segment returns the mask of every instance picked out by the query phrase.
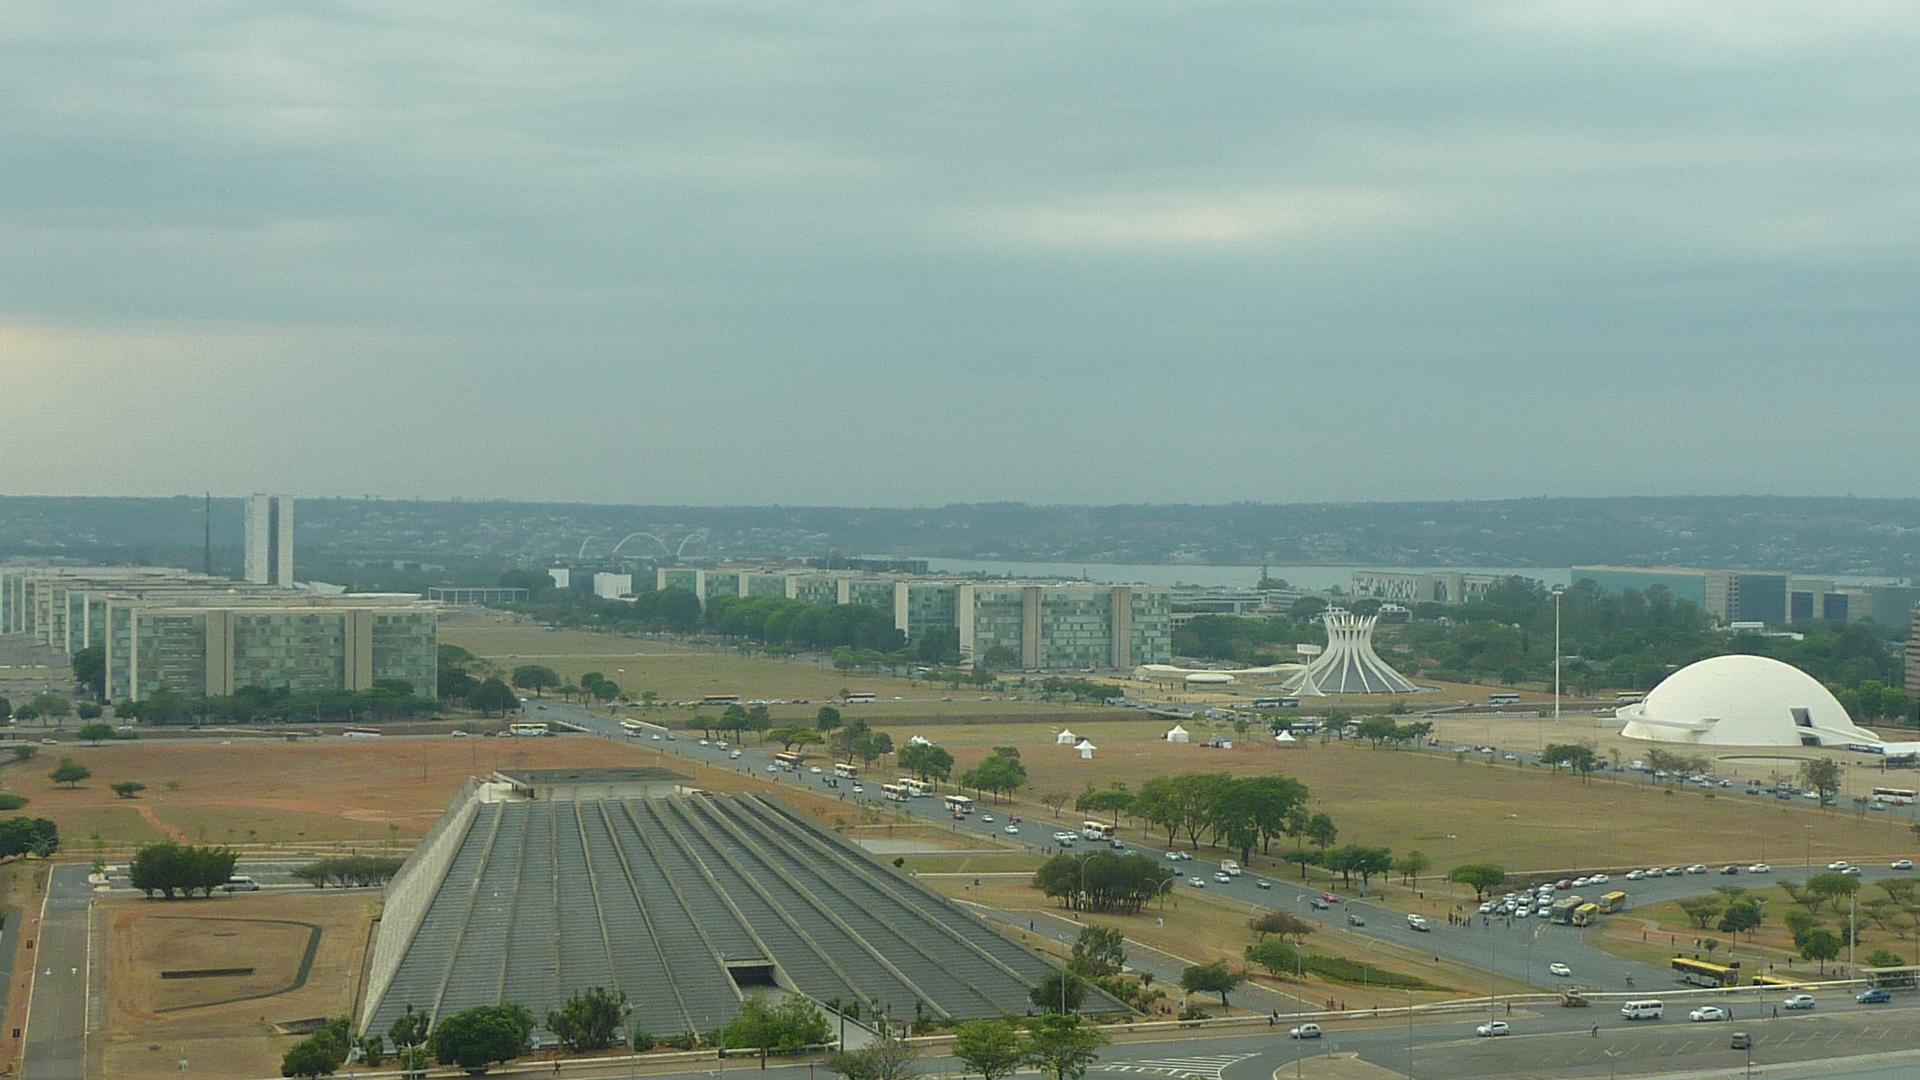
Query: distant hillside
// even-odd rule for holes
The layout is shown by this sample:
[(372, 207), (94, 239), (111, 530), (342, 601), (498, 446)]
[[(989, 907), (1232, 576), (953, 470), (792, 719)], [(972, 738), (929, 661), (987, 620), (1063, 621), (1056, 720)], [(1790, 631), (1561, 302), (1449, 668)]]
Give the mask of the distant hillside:
[[(1419, 503), (1042, 506), (1006, 503), (919, 508), (593, 506), (531, 503), (300, 499), (295, 516), (300, 559), (312, 565), (335, 561), (540, 562), (579, 555), (601, 560), (629, 533), (621, 555), (654, 562), (683, 544), (686, 556), (740, 558), (837, 552), (1042, 561), (1163, 563), (1565, 566), (1585, 562), (1784, 568), (1812, 573), (1906, 576), (1920, 573), (1920, 500), (1770, 497), (1628, 498)], [(104, 559), (148, 558), (199, 565), (204, 521), (200, 498), (0, 497), (0, 555), (58, 555)], [(217, 566), (238, 564), (241, 523), (239, 499), (217, 499), (213, 519)]]

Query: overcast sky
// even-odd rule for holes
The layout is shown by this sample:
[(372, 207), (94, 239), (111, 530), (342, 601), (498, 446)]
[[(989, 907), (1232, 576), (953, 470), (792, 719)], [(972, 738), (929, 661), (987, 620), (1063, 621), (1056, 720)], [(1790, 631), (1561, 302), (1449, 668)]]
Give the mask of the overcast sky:
[(248, 492), (534, 498), (618, 502), (912, 504), (1001, 499), (1057, 502), (1405, 499), (1711, 492), (1913, 495), (1920, 470), (1920, 20), (1912, 3), (1126, 3), (404, 4), (87, 4), (16, 0), (0, 6), (0, 484), (6, 493)]

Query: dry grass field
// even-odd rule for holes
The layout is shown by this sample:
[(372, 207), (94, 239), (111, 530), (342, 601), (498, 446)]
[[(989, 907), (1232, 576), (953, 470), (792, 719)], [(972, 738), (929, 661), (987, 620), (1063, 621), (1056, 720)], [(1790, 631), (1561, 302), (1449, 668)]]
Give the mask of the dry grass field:
[[(90, 1074), (137, 1080), (179, 1077), (178, 1061), (189, 1060), (193, 1076), (253, 1077), (277, 1075), (280, 1058), (298, 1037), (276, 1033), (275, 1023), (346, 1014), (351, 1008), (369, 931), (379, 901), (373, 895), (345, 893), (292, 893), (167, 902), (139, 900), (110, 901), (95, 907), (106, 953), (106, 1032), (91, 1048)], [(161, 971), (254, 966), (253, 975), (162, 980)], [(320, 932), (309, 969), (301, 971), (315, 929)]]
[[(1283, 772), (1310, 787), (1312, 809), (1330, 814), (1340, 829), (1340, 841), (1422, 849), (1440, 870), (1470, 861), (1496, 861), (1515, 871), (1644, 866), (1656, 863), (1752, 861), (1844, 857), (1861, 861), (1910, 855), (1916, 841), (1904, 826), (1880, 816), (1821, 810), (1722, 791), (1711, 797), (1698, 788), (1667, 793), (1642, 782), (1595, 780), (1589, 783), (1542, 768), (1439, 753), (1371, 749), (1359, 744), (1309, 741), (1285, 750), (1257, 736), (1225, 750), (1160, 742), (1164, 722), (1135, 720), (1103, 722), (1091, 719), (1072, 728), (1099, 747), (1092, 761), (1083, 760), (1068, 747), (1055, 745), (1051, 728), (1018, 724), (904, 725), (890, 729), (897, 746), (913, 734), (930, 738), (953, 752), (962, 771), (1004, 743), (1019, 747), (1033, 782), (1022, 794), (1029, 810), (1046, 793), (1073, 794), (1117, 781), (1136, 787), (1147, 778), (1171, 772), (1222, 771), (1243, 775)], [(1164, 847), (1167, 836), (1123, 824), (1123, 835)], [(1282, 864), (1256, 860), (1263, 872), (1286, 874)]]

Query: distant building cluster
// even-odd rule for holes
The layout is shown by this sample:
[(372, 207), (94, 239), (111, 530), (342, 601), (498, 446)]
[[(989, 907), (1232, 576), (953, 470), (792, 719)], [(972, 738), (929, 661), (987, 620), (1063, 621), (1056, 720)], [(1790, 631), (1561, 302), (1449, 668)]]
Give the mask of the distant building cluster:
[(1404, 605), (1431, 603), (1455, 606), (1478, 601), (1489, 590), (1510, 580), (1510, 576), (1447, 571), (1423, 572), (1393, 571), (1353, 571), (1352, 576), (1352, 591), (1357, 598), (1367, 598)]
[(0, 566), (0, 633), (19, 633), (68, 654), (93, 646), (105, 650), (106, 698), (139, 701), (163, 690), (185, 697), (226, 696), (247, 685), (302, 693), (371, 689), (377, 681), (402, 682), (422, 696), (436, 692), (438, 609), (412, 594), (319, 594), (270, 584), (240, 582), (172, 568), (137, 567)]
[(1129, 669), (1141, 663), (1163, 663), (1172, 656), (1172, 594), (1168, 587), (1061, 582), (974, 581), (919, 576), (740, 566), (711, 568), (661, 567), (656, 572), (656, 588), (679, 588), (695, 595), (704, 608), (712, 597), (778, 597), (826, 606), (859, 604), (890, 612), (910, 644), (918, 644), (932, 630), (956, 631), (963, 662), (980, 663), (995, 649), (1019, 669)]
[(1572, 567), (1571, 581), (1590, 580), (1603, 591), (1617, 593), (1632, 589), (1643, 592), (1655, 586), (1663, 587), (1673, 598), (1693, 602), (1717, 623), (1782, 623), (1808, 620), (1873, 621), (1893, 626), (1907, 625), (1920, 598), (1920, 587), (1901, 585), (1849, 585), (1773, 571), (1721, 570), (1680, 567), (1639, 568), (1597, 565)]

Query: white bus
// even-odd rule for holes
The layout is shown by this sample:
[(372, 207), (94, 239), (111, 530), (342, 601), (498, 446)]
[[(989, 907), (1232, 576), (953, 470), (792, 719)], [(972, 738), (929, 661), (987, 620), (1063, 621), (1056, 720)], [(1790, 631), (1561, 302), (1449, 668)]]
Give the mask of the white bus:
[(944, 797), (944, 802), (947, 809), (955, 814), (966, 815), (971, 813), (973, 809), (973, 801), (968, 797), (958, 794), (949, 794)]
[(1488, 703), (1494, 705), (1517, 704), (1520, 700), (1519, 693), (1501, 692), (1488, 694)]
[(928, 795), (932, 789), (928, 784), (916, 778), (908, 777), (901, 777), (895, 783), (908, 792), (911, 797), (920, 797)]
[(516, 722), (509, 725), (509, 735), (516, 737), (542, 737), (549, 734), (549, 729), (547, 724), (543, 722)]
[(1891, 805), (1912, 805), (1918, 796), (1915, 790), (1887, 787), (1877, 787), (1872, 790), (1871, 797), (1873, 801)]
[(890, 801), (907, 802), (912, 796), (907, 789), (897, 784), (887, 784), (882, 787), (883, 796)]
[(347, 738), (377, 738), (381, 736), (380, 732), (376, 730), (361, 728), (350, 728), (342, 731), (342, 737)]
[(857, 779), (859, 771), (857, 766), (848, 763), (840, 762), (834, 764), (833, 770), (835, 777), (843, 779)]
[(847, 694), (843, 700), (846, 704), (863, 703), (873, 703), (876, 699), (875, 693), (870, 692), (856, 692)]
[(630, 718), (620, 720), (621, 727), (626, 735), (635, 737), (644, 735), (646, 726), (643, 722)]
[(791, 772), (796, 771), (802, 760), (801, 754), (783, 751), (774, 755), (775, 764), (782, 770)]
[(1080, 832), (1081, 836), (1088, 840), (1099, 841), (1104, 840), (1111, 841), (1115, 835), (1114, 826), (1101, 822), (1088, 820), (1083, 822)]
[(717, 706), (736, 705), (741, 703), (741, 697), (737, 694), (714, 694), (702, 696), (699, 703), (704, 706)]

